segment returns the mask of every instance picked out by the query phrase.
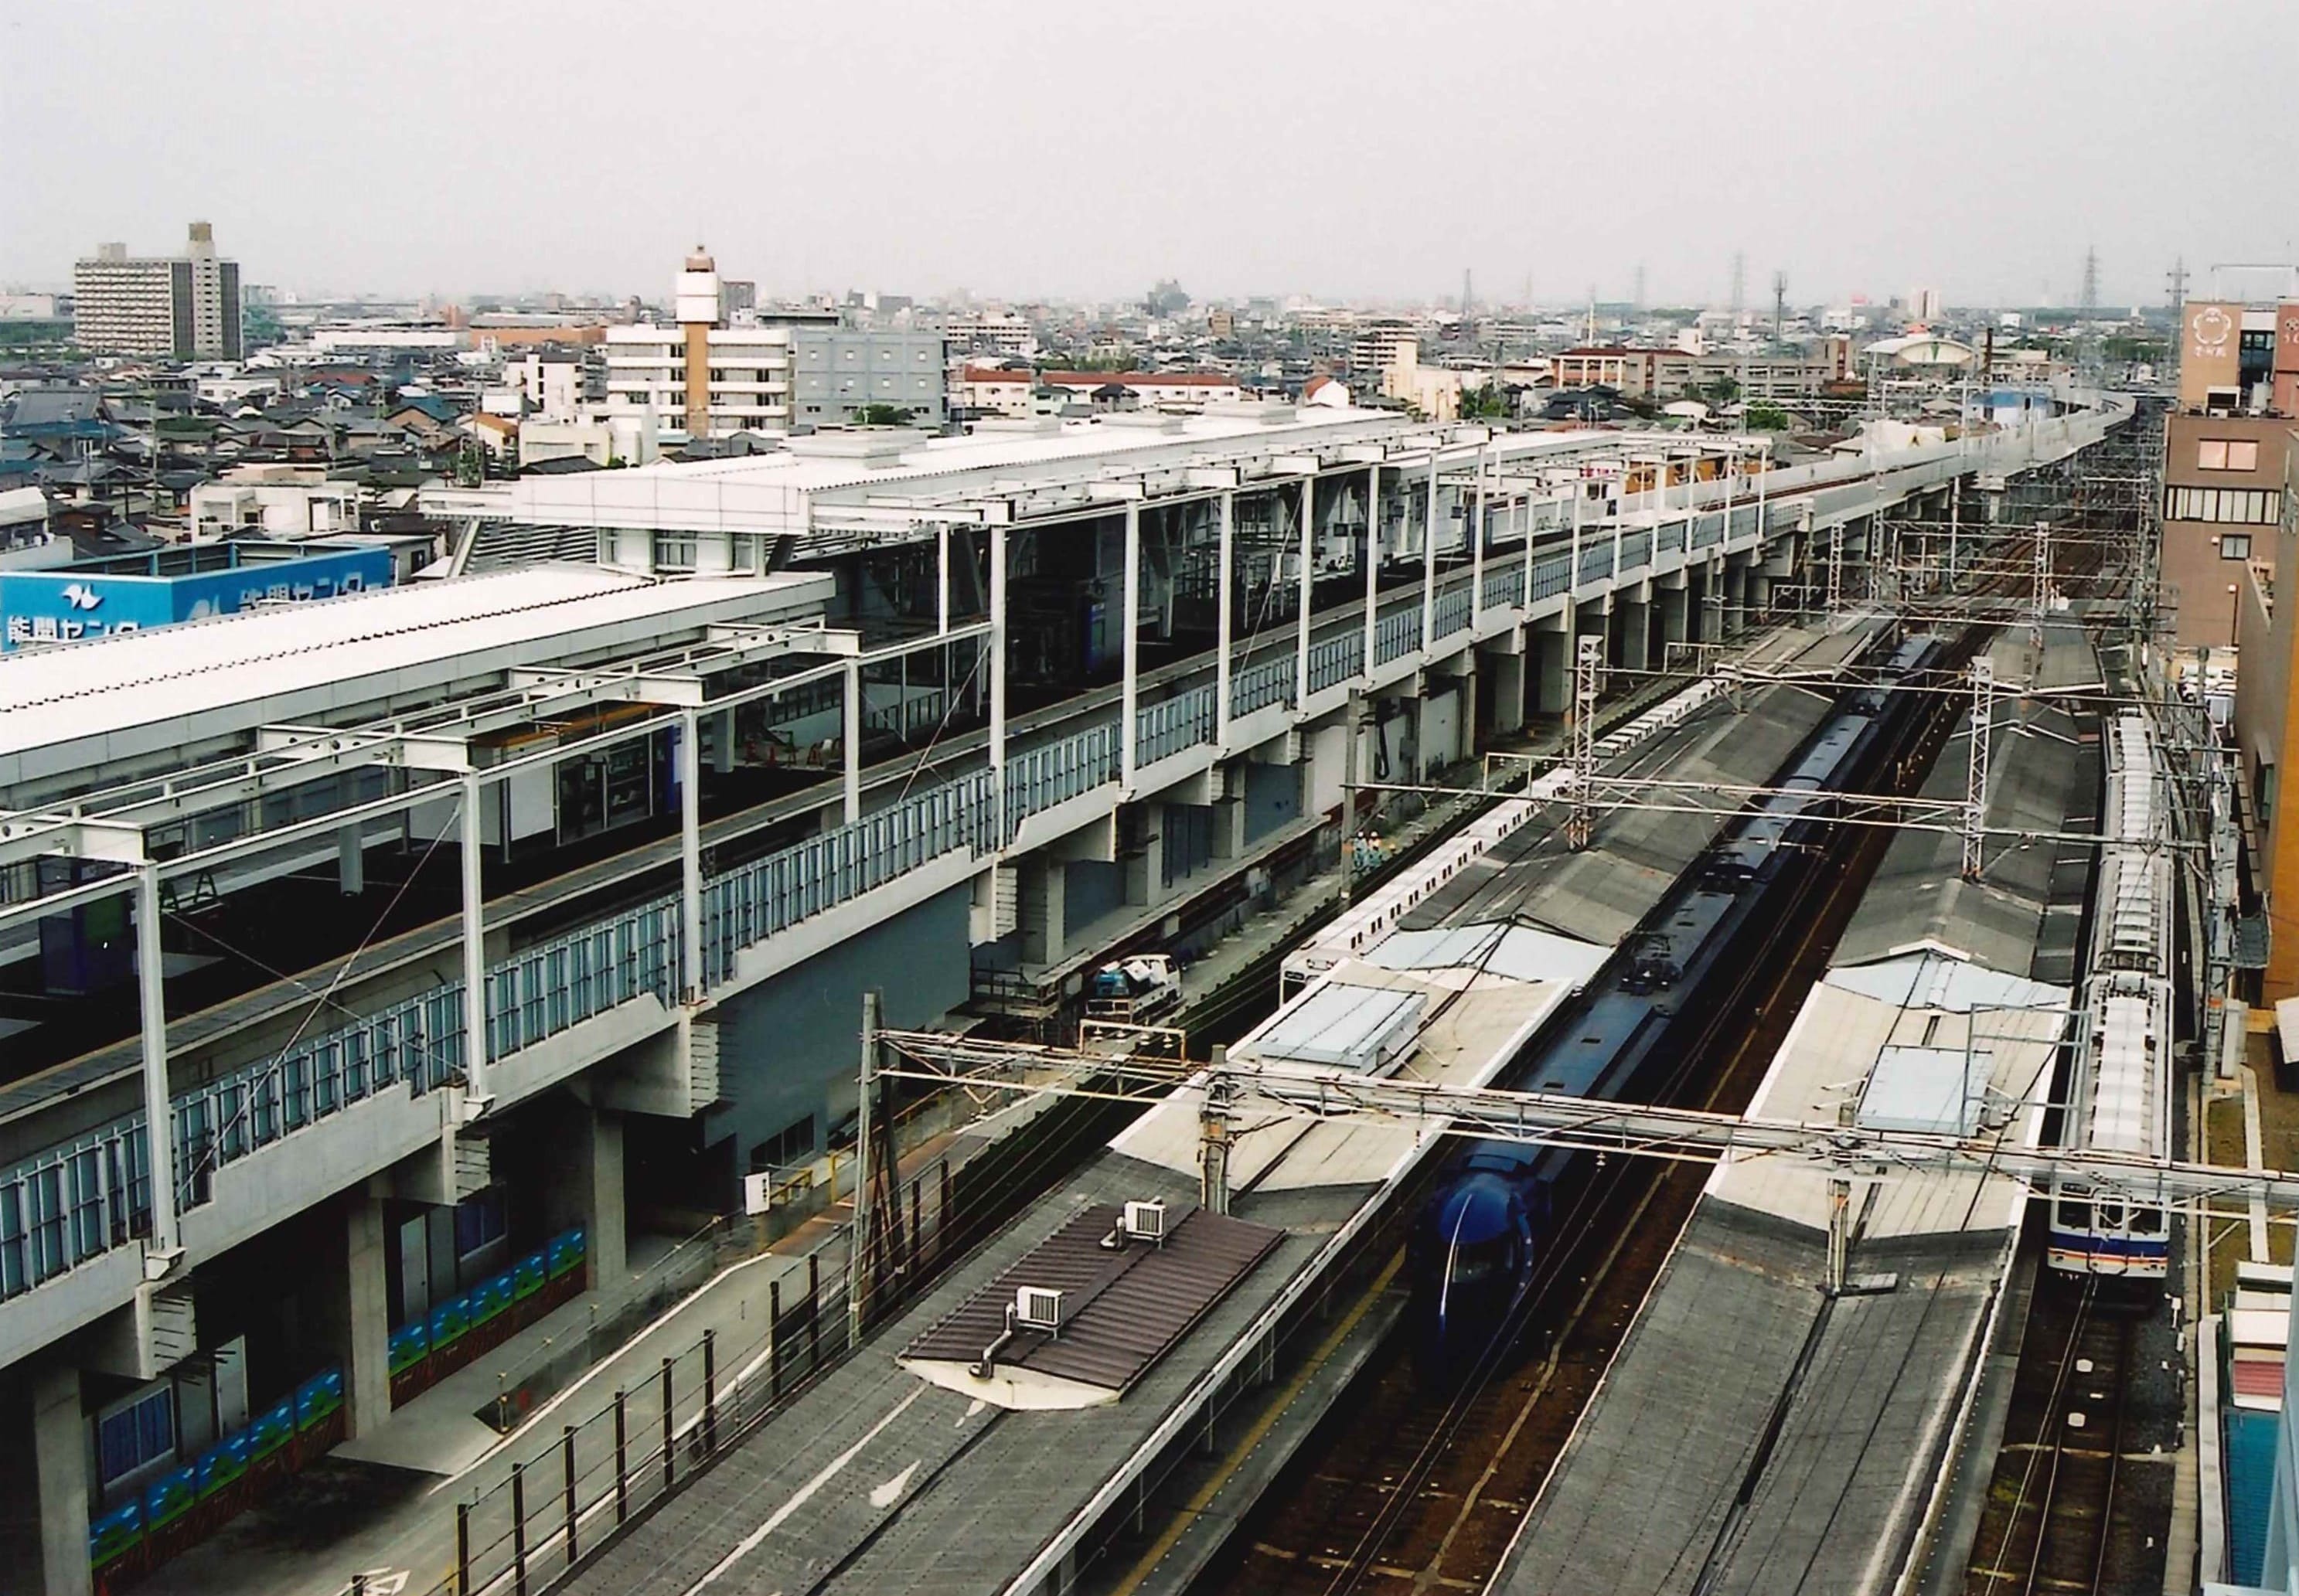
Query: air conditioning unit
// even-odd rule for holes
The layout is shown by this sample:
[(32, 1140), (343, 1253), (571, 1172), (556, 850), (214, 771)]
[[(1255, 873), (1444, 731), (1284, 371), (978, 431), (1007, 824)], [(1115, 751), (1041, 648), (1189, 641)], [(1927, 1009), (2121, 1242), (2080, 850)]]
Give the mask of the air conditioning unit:
[(1127, 1201), (1124, 1206), (1121, 1228), (1127, 1239), (1161, 1244), (1166, 1232), (1166, 1206), (1161, 1201)]
[(1025, 1286), (1017, 1288), (1015, 1305), (1016, 1323), (1018, 1327), (1042, 1331), (1051, 1335), (1058, 1335), (1062, 1320), (1066, 1294), (1062, 1290)]

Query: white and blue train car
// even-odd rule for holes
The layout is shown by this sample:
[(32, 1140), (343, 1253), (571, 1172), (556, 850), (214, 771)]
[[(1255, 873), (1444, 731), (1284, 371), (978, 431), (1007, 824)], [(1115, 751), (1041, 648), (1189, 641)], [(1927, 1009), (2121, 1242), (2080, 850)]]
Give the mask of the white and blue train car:
[[(2104, 836), (2096, 891), (2089, 968), (2083, 986), (2084, 1020), (2062, 1121), (2064, 1146), (2162, 1161), (2169, 1152), (2172, 1031), (2173, 881), (2164, 781), (2155, 728), (2145, 714), (2127, 709), (2108, 727)], [(2168, 1218), (2162, 1206), (2131, 1202), (2064, 1178), (2054, 1184), (2048, 1260), (2058, 1269), (2096, 1276), (2161, 1280), (2168, 1273)]]

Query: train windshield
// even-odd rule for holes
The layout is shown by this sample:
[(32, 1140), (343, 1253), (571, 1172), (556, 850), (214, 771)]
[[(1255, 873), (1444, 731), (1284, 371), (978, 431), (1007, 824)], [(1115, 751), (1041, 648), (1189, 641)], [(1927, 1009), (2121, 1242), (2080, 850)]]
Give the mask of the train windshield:
[(1513, 1262), (1514, 1247), (1511, 1238), (1503, 1237), (1478, 1243), (1460, 1245), (1456, 1248), (1450, 1265), (1451, 1281), (1457, 1285), (1480, 1284), (1492, 1278), (1509, 1272)]

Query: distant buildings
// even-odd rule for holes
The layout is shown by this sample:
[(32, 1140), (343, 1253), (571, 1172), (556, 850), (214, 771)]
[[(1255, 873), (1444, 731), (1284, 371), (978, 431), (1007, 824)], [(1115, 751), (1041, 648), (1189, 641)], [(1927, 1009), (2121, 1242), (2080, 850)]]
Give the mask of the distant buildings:
[(726, 438), (743, 432), (779, 433), (852, 424), (876, 407), (903, 411), (917, 425), (939, 428), (947, 418), (942, 334), (928, 331), (851, 327), (832, 310), (764, 310), (740, 323), (731, 322), (713, 258), (698, 249), (678, 276), (672, 324), (642, 323), (606, 330), (608, 418), (655, 414), (694, 440)]
[(197, 220), (190, 225), (187, 253), (178, 258), (130, 258), (122, 244), (100, 244), (95, 256), (77, 261), (74, 269), (75, 337), (92, 352), (193, 359), (237, 360), (242, 354), (241, 302), (238, 262), (217, 256), (210, 224)]
[(1851, 340), (1844, 335), (1827, 335), (1803, 351), (1746, 355), (1725, 353), (1696, 354), (1674, 348), (1622, 346), (1581, 346), (1550, 357), (1550, 381), (1558, 391), (1605, 386), (1625, 397), (1648, 400), (1701, 395), (1704, 390), (1719, 381), (1730, 381), (1745, 400), (1789, 400), (1817, 396), (1852, 376)]

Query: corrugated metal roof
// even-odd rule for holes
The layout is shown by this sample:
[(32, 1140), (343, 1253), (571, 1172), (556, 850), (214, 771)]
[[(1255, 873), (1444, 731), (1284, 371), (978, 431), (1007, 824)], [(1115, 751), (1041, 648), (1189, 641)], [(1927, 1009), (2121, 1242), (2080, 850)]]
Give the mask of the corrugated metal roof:
[[(282, 697), (336, 684), (380, 682), (393, 693), (412, 691), (490, 667), (469, 663), (505, 649), (520, 651), (522, 663), (544, 663), (560, 641), (585, 633), (638, 628), (621, 646), (651, 640), (663, 630), (790, 608), (828, 586), (819, 576), (707, 577), (660, 581), (592, 566), (549, 564), (436, 583), (420, 583), (282, 608), (255, 610), (0, 659), (0, 781), (9, 779), (8, 757), (158, 724), (179, 740), (228, 732), (231, 707), (251, 705), (273, 720), (297, 712)], [(427, 671), (439, 681), (403, 676)]]
[(1361, 1071), (1373, 1071), (1399, 1047), (1408, 1046), (1413, 1025), (1425, 1005), (1424, 994), (1415, 990), (1382, 988), (1336, 981), (1318, 985), (1257, 1034), (1252, 1052), (1256, 1057), (1281, 1059)]
[(1979, 1123), (1994, 1062), (1991, 1052), (1915, 1046), (1887, 1046), (1880, 1050), (1859, 1103), (1855, 1121), (1861, 1128), (1970, 1136)]
[(1169, 1220), (1162, 1246), (1134, 1241), (1109, 1250), (1101, 1245), (1122, 1217), (1118, 1206), (1101, 1204), (1085, 1209), (905, 1349), (902, 1360), (973, 1363), (1005, 1333), (1007, 1314), (1021, 1287), (1050, 1287), (1067, 1294), (1059, 1332), (1020, 1331), (998, 1352), (998, 1365), (1123, 1393), (1130, 1387), (1279, 1242), (1283, 1232), (1193, 1207)]

